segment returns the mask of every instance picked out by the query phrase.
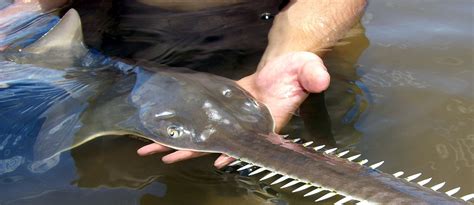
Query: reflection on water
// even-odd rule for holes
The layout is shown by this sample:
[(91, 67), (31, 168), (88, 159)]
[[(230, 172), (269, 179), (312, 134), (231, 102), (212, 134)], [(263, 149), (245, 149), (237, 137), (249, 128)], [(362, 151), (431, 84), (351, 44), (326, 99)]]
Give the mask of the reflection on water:
[(354, 127), (364, 135), (356, 148), (370, 159), (379, 160), (386, 160), (385, 170), (392, 171), (403, 169), (409, 174), (423, 172), (424, 178), (433, 177), (434, 183), (446, 180), (449, 187), (462, 186), (462, 194), (474, 191), (474, 114), (473, 55), (472, 18), (466, 17), (472, 7), (472, 1), (458, 1), (454, 4), (441, 1), (385, 1), (383, 2), (372, 2), (363, 21), (366, 29), (366, 34), (371, 44), (358, 61), (357, 73), (360, 78), (356, 83), (364, 93), (364, 99), (370, 104), (363, 117), (358, 119)]
[[(360, 152), (372, 162), (386, 160), (382, 170), (390, 173), (403, 170), (408, 174), (423, 172), (422, 178), (434, 177), (431, 184), (447, 181), (447, 189), (462, 186), (461, 195), (474, 191), (474, 147), (473, 38), (472, 33), (471, 2), (459, 0), (454, 4), (441, 1), (407, 1), (371, 1), (359, 28), (365, 27), (365, 32), (351, 37), (327, 54), (325, 61), (332, 75), (332, 83), (323, 103), (321, 94), (314, 96), (305, 103), (285, 131), (295, 136), (301, 136), (307, 139), (316, 136), (317, 140)], [(212, 166), (214, 155), (171, 165), (161, 164), (159, 156), (139, 157), (134, 152), (145, 143), (133, 139), (112, 137), (95, 140), (69, 152), (63, 153), (57, 165), (43, 173), (32, 173), (28, 163), (32, 141), (25, 136), (13, 139), (0, 132), (0, 204), (113, 204), (314, 204), (313, 198), (303, 199), (301, 194), (296, 194), (260, 183), (254, 178), (215, 170)], [(185, 66), (237, 78), (252, 71), (265, 44), (265, 34), (272, 23), (258, 18), (262, 12), (276, 13), (278, 4), (273, 2), (226, 5), (199, 12), (176, 12), (143, 5), (134, 1), (93, 1), (81, 0), (73, 3), (83, 18), (86, 44), (110, 55), (141, 60), (151, 60), (176, 66)], [(8, 44), (20, 38), (36, 39), (58, 20), (55, 16), (27, 17), (36, 21), (28, 27), (25, 19), (7, 27), (0, 27), (0, 31), (10, 31), (11, 39), (0, 43)], [(19, 123), (2, 120), (0, 131)], [(38, 125), (18, 126), (18, 133), (27, 132), (21, 129), (39, 129)], [(28, 98), (48, 97), (25, 93)], [(224, 27), (229, 21), (234, 23)], [(29, 30), (16, 28), (34, 28)], [(24, 45), (14, 44), (18, 48)]]

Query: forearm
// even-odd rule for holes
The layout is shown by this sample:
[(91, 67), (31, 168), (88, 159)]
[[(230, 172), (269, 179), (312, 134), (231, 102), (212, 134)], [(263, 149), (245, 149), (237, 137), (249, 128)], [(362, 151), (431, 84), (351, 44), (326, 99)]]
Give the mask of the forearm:
[(321, 54), (328, 48), (334, 45), (359, 19), (362, 14), (366, 4), (366, 0), (293, 0), (276, 16), (272, 27), (269, 33), (268, 38), (269, 42), (263, 57), (258, 68), (260, 69), (265, 65), (267, 61), (288, 52), (297, 51), (309, 51), (317, 54)]

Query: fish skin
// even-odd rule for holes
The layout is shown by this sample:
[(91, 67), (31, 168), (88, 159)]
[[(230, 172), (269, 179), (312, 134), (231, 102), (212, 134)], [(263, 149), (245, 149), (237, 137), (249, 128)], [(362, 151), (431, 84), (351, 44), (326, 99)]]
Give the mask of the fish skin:
[[(187, 150), (225, 154), (289, 177), (331, 190), (358, 200), (386, 204), (431, 204), (436, 203), (465, 204), (463, 201), (361, 165), (333, 155), (321, 153), (284, 139), (274, 133), (273, 119), (267, 107), (255, 100), (252, 96), (230, 79), (180, 68), (170, 69), (166, 66), (128, 65), (119, 60), (100, 56), (92, 57), (102, 60), (85, 65), (84, 60), (91, 53), (82, 46), (82, 37), (78, 37), (77, 30), (80, 26), (80, 20), (76, 10), (70, 10), (60, 22), (68, 22), (68, 26), (58, 25), (44, 37), (21, 53), (6, 54), (6, 59), (20, 63), (34, 63), (37, 59), (54, 59), (58, 64), (43, 60), (39, 70), (54, 71), (55, 79), (49, 79), (40, 74), (27, 78), (23, 76), (35, 69), (28, 64), (18, 64), (18, 69), (0, 71), (7, 77), (0, 78), (0, 83), (13, 84), (25, 80), (35, 80), (50, 84), (64, 90), (54, 103), (49, 105), (41, 114), (45, 119), (37, 136), (34, 146), (34, 167), (41, 167), (44, 172), (51, 160), (56, 160), (59, 154), (101, 136), (113, 135), (132, 135), (180, 150)], [(13, 95), (4, 95), (1, 89), (8, 91), (7, 87), (0, 89), (0, 103), (23, 100)], [(49, 45), (48, 40), (62, 35), (73, 37), (74, 41), (68, 41), (65, 46), (59, 41)], [(7, 65), (13, 62), (0, 62)], [(63, 54), (65, 58), (56, 59)], [(67, 35), (63, 33), (74, 33), (74, 35)], [(67, 51), (77, 49), (79, 52)]]

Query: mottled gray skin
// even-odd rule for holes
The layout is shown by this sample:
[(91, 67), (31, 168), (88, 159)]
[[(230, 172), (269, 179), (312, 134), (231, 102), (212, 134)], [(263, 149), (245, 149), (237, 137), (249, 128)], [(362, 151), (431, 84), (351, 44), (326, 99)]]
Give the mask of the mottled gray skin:
[[(43, 113), (46, 119), (37, 138), (34, 150), (37, 167), (42, 167), (61, 152), (80, 145), (97, 137), (109, 135), (130, 135), (146, 139), (180, 150), (189, 150), (216, 153), (223, 153), (296, 179), (329, 189), (356, 199), (385, 204), (464, 204), (465, 202), (418, 185), (338, 157), (317, 152), (285, 140), (273, 132), (274, 124), (269, 110), (231, 80), (209, 74), (193, 72), (186, 69), (172, 69), (137, 66), (124, 72), (124, 64), (116, 60), (111, 60), (93, 68), (72, 66), (67, 69), (55, 68), (63, 75), (49, 82), (66, 90), (69, 95), (58, 99), (56, 104)], [(78, 18), (77, 13), (71, 11), (66, 14), (67, 18)], [(25, 69), (25, 75), (31, 72), (29, 66), (18, 65), (19, 69)], [(16, 77), (0, 79), (0, 83), (13, 81), (21, 74)], [(14, 58), (23, 62), (28, 62), (28, 58)], [(42, 80), (40, 74), (29, 79)], [(84, 64), (84, 56), (76, 60)], [(33, 47), (40, 52), (43, 47)], [(74, 63), (66, 62), (60, 65), (68, 65)], [(44, 61), (41, 65), (47, 65), (49, 61)], [(42, 44), (49, 45), (44, 40)], [(9, 70), (6, 74), (15, 72)]]

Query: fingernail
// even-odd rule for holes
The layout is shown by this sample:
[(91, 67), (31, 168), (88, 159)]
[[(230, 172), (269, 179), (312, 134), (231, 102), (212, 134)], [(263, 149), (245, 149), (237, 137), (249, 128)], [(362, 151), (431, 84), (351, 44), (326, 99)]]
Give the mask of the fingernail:
[(225, 166), (225, 164), (228, 158), (231, 158), (227, 156), (219, 156), (217, 160), (215, 161), (214, 166), (218, 168), (223, 168), (221, 167)]
[(152, 151), (145, 151), (147, 150), (143, 151), (144, 150), (140, 148), (140, 149), (137, 150), (137, 153), (142, 156), (150, 155), (156, 153)]
[(174, 162), (173, 161), (168, 159), (165, 155), (164, 157), (161, 158), (162, 162), (166, 164), (170, 164)]
[(224, 167), (225, 166), (224, 162), (217, 162), (213, 165), (218, 169), (220, 169)]
[(217, 158), (214, 164), (214, 166), (218, 167), (219, 166), (223, 163), (224, 160), (222, 156), (219, 156), (218, 159)]
[(141, 148), (137, 150), (137, 154), (140, 155), (145, 155), (147, 154), (143, 152)]

